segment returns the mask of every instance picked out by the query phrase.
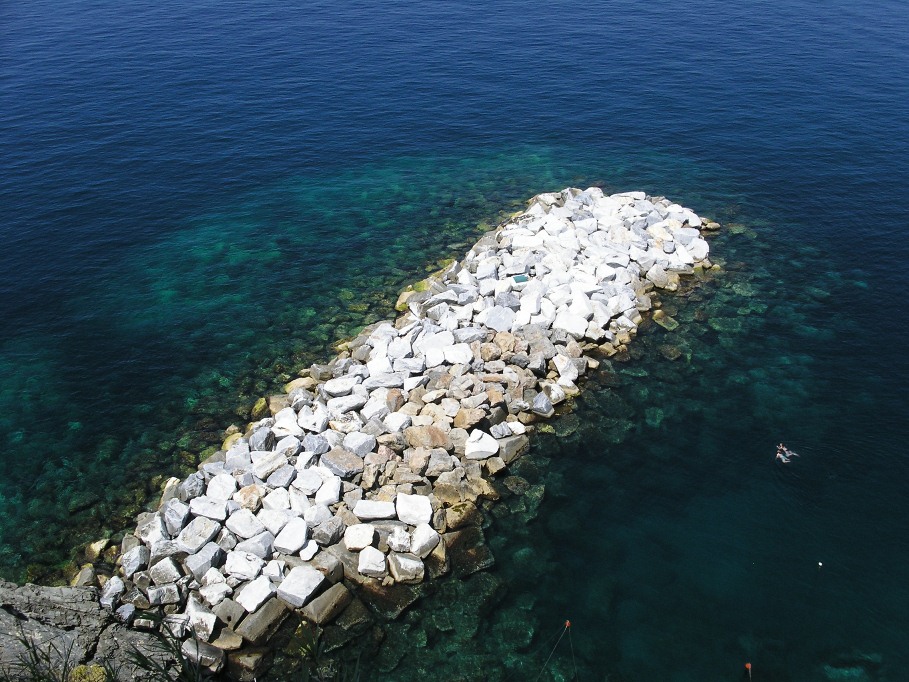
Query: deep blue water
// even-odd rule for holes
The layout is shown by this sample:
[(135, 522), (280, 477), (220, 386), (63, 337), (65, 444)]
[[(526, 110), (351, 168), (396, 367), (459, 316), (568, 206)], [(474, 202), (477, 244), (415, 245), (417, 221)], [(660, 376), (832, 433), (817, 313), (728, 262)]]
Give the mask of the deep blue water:
[[(45, 576), (72, 557), (76, 544), (122, 529), (163, 476), (186, 471), (252, 403), (362, 324), (389, 315), (396, 291), (440, 258), (457, 255), (479, 230), (535, 193), (583, 183), (663, 194), (730, 225), (713, 244), (725, 272), (674, 305), (682, 325), (675, 333), (645, 329), (634, 361), (613, 367), (621, 382), (594, 383), (555, 437), (541, 436), (524, 477), (546, 484), (546, 497), (533, 520), (513, 500), (487, 531), (498, 562), (488, 577), (504, 587), (492, 609), (460, 610), (456, 627), (439, 626), (440, 613), (455, 609), (446, 590), (391, 633), (413, 654), (400, 663), (383, 653), (387, 677), (410, 679), (421, 661), (445, 660), (446, 679), (534, 679), (561, 624), (568, 617), (580, 680), (738, 680), (750, 660), (757, 680), (824, 680), (824, 664), (874, 654), (876, 679), (904, 679), (909, 604), (904, 389), (907, 378), (905, 305), (909, 168), (909, 8), (904, 2), (692, 2), (404, 3), (85, 3), (0, 3), (0, 434), (0, 574)], [(544, 675), (569, 680), (573, 661), (562, 643)], [(804, 456), (787, 469), (773, 465), (773, 446), (783, 439)], [(664, 358), (666, 343), (685, 351), (678, 361)], [(461, 588), (482, 594), (485, 577)]]

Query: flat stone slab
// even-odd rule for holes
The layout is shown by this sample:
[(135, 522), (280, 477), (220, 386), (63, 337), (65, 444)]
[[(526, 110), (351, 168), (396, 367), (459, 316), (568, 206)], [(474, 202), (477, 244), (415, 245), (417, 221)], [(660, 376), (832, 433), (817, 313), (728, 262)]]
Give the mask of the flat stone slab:
[(341, 583), (332, 586), (321, 595), (312, 600), (303, 610), (302, 615), (308, 620), (318, 625), (323, 626), (333, 622), (343, 611), (353, 598), (349, 589)]
[(362, 521), (396, 518), (397, 511), (394, 503), (374, 500), (360, 500), (356, 504), (353, 510), (354, 515)]

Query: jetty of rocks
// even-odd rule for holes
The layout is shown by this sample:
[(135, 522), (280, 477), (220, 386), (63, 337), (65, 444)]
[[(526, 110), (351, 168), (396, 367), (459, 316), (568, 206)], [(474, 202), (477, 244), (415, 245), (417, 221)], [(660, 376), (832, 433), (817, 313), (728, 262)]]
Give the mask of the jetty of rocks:
[(228, 437), (220, 450), (187, 479), (167, 482), (158, 511), (141, 515), (134, 533), (123, 540), (119, 574), (106, 580), (99, 600), (136, 629), (156, 627), (155, 614), (184, 641), (184, 651), (214, 670), (220, 667), (267, 641), (291, 610), (322, 627), (361, 603), (359, 596), (414, 584), (446, 572), (460, 529), (477, 517), (476, 502), (497, 497), (491, 481), (528, 448), (533, 423), (553, 415), (558, 405), (579, 392), (578, 379), (598, 364), (591, 354), (613, 354), (632, 339), (656, 289), (675, 290), (681, 276), (710, 266), (700, 218), (686, 207), (636, 191), (606, 196), (599, 188), (536, 195), (526, 209), (481, 238), (463, 258), (400, 297), (398, 320), (369, 326), (328, 365), (316, 365), (286, 386), (286, 393), (266, 400), (271, 415)]

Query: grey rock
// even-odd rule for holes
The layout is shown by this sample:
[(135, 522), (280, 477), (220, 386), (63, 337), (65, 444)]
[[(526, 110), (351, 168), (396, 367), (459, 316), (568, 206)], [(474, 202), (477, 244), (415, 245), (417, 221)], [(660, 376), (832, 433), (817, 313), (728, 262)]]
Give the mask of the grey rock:
[(258, 427), (250, 434), (249, 441), (249, 446), (251, 451), (270, 451), (276, 442), (275, 434), (267, 427)]
[(167, 531), (171, 536), (177, 536), (190, 519), (190, 509), (188, 505), (177, 499), (171, 499), (162, 506), (160, 511)]
[(145, 545), (139, 545), (122, 555), (121, 560), (121, 565), (124, 575), (127, 579), (131, 578), (134, 573), (147, 567), (150, 556), (150, 551)]
[(227, 553), (224, 570), (229, 575), (241, 580), (254, 580), (260, 573), (265, 563), (262, 558), (248, 552), (235, 550)]
[(324, 626), (334, 621), (345, 609), (352, 599), (352, 595), (349, 589), (342, 583), (337, 583), (306, 605), (302, 612), (304, 618), (320, 626)]
[(489, 328), (498, 331), (511, 331), (515, 315), (513, 309), (497, 305), (490, 309), (487, 315), (485, 324)]
[(192, 664), (198, 665), (212, 672), (218, 672), (224, 667), (225, 659), (225, 655), (222, 650), (210, 644), (192, 638), (186, 640), (182, 645), (181, 650), (183, 653)]
[(234, 628), (235, 632), (248, 642), (254, 645), (264, 645), (278, 629), (290, 612), (282, 601), (275, 597), (266, 600), (256, 612), (245, 617), (238, 627)]
[(323, 477), (316, 471), (312, 469), (306, 469), (302, 471), (299, 471), (297, 476), (291, 484), (295, 488), (308, 495), (314, 495), (324, 483)]
[(376, 437), (355, 431), (346, 435), (343, 441), (343, 448), (348, 451), (353, 453), (359, 457), (363, 457), (370, 452), (376, 447)]
[(312, 537), (315, 542), (321, 546), (327, 546), (335, 544), (340, 541), (344, 534), (345, 526), (343, 520), (336, 516), (333, 517), (321, 523), (313, 530)]
[(554, 409), (552, 403), (547, 395), (541, 392), (536, 395), (533, 401), (532, 408), (531, 407), (533, 413), (546, 417), (551, 417), (554, 413)]
[(180, 603), (181, 599), (180, 591), (176, 584), (172, 583), (148, 588), (148, 600), (152, 606), (159, 606), (171, 604), (176, 604)]
[(202, 474), (197, 472), (186, 478), (178, 487), (178, 496), (181, 502), (186, 502), (203, 494), (205, 487), (204, 480)]
[(274, 534), (266, 531), (251, 538), (238, 543), (235, 549), (239, 551), (251, 553), (265, 560), (270, 559), (272, 554), (274, 542)]
[(176, 562), (171, 558), (167, 558), (157, 563), (149, 569), (148, 573), (154, 584), (159, 586), (169, 583), (175, 583), (182, 577), (182, 573)]
[(359, 554), (357, 570), (360, 574), (377, 578), (383, 578), (386, 574), (386, 565), (384, 553), (373, 547), (365, 547)]
[(193, 576), (197, 581), (201, 581), (203, 575), (211, 568), (220, 566), (224, 560), (224, 551), (220, 546), (213, 542), (209, 542), (197, 553), (187, 557), (184, 561), (184, 566)]
[(366, 403), (368, 398), (361, 395), (354, 394), (347, 396), (339, 397), (330, 399), (327, 403), (327, 407), (330, 413), (339, 415), (361, 409)]
[(529, 448), (530, 442), (526, 435), (513, 435), (499, 440), (500, 450), (499, 455), (506, 465), (514, 461)]
[(305, 451), (312, 452), (317, 455), (320, 455), (329, 451), (330, 450), (330, 446), (328, 442), (323, 436), (316, 434), (307, 434), (302, 441), (302, 446)]
[(167, 531), (162, 516), (158, 513), (148, 515), (139, 522), (133, 534), (146, 544), (150, 545), (158, 541), (171, 538)]
[(191, 513), (197, 517), (203, 517), (218, 521), (224, 521), (227, 517), (227, 502), (223, 500), (214, 499), (207, 496), (200, 496), (191, 500), (189, 505)]
[(113, 575), (105, 584), (99, 599), (101, 605), (110, 610), (113, 610), (120, 597), (125, 591), (125, 583), (118, 577)]
[(321, 456), (320, 463), (336, 475), (342, 478), (349, 478), (363, 471), (364, 464), (362, 458), (351, 452), (342, 448), (334, 448)]
[(506, 422), (502, 422), (491, 427), (490, 432), (493, 437), (498, 439), (508, 437), (512, 435), (511, 429)]
[(262, 480), (266, 479), (275, 471), (288, 464), (288, 459), (282, 452), (276, 451), (255, 451), (251, 453), (252, 465), (252, 471), (256, 477)]
[(277, 488), (287, 488), (296, 476), (296, 469), (292, 466), (288, 464), (278, 468), (268, 477), (266, 482), (269, 486)]

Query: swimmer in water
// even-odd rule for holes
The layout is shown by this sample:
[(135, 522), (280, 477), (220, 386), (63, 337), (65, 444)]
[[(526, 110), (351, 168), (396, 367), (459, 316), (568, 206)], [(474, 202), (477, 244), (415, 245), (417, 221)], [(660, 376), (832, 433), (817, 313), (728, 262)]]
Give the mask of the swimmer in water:
[(799, 455), (788, 449), (784, 444), (780, 443), (777, 447), (776, 458), (784, 463), (790, 463), (792, 457), (799, 457)]

